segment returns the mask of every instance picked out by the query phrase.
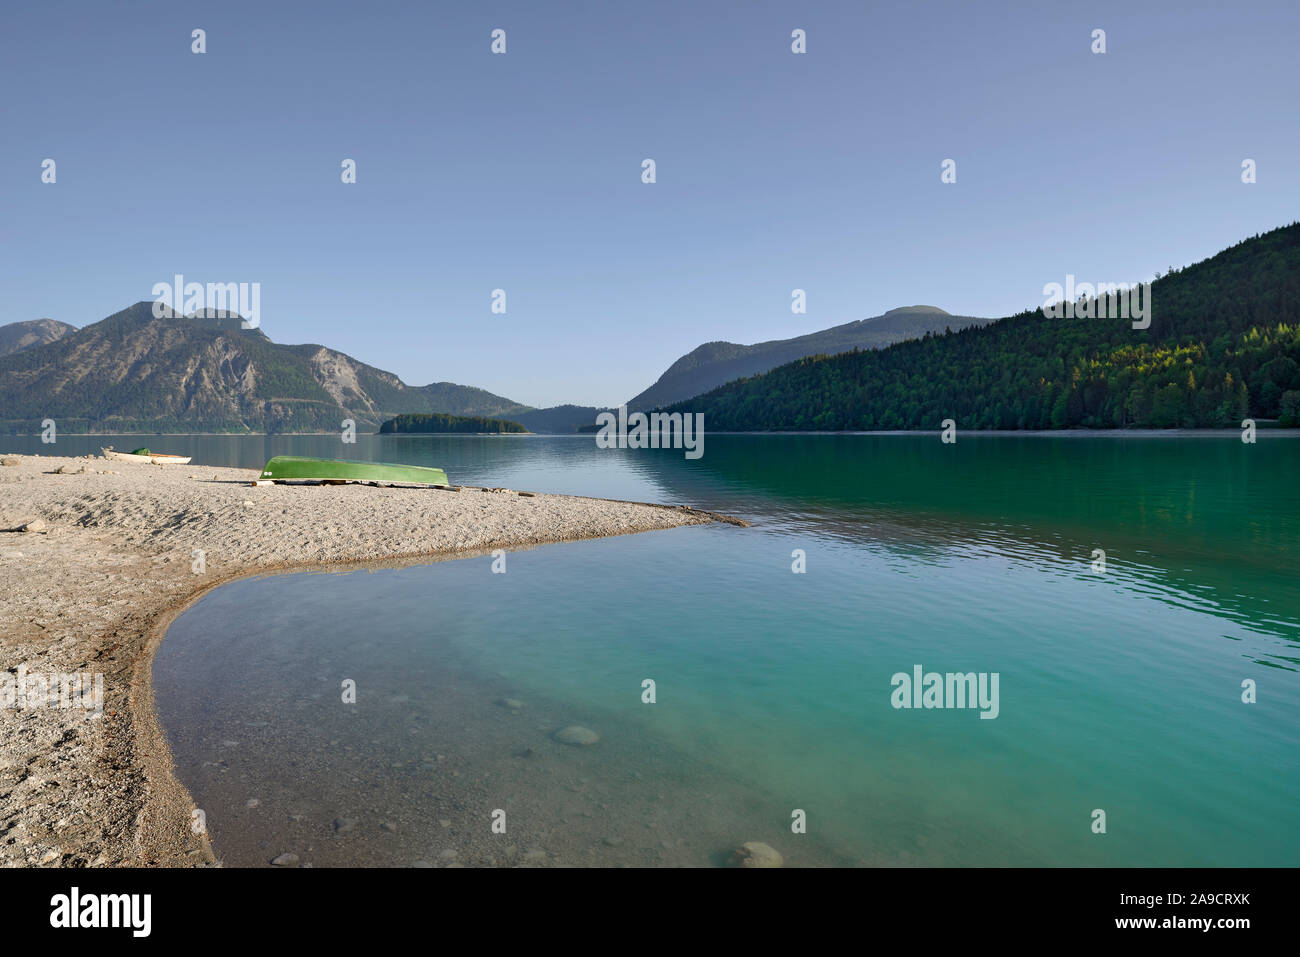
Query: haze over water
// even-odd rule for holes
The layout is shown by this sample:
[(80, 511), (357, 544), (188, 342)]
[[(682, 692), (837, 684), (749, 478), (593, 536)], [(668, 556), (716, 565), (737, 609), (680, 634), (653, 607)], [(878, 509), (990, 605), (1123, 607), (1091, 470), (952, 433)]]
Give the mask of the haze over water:
[[(256, 467), (275, 451), (441, 465), (456, 483), (688, 504), (747, 517), (754, 527), (705, 526), (510, 552), (506, 574), (492, 574), (490, 556), (395, 569), (251, 578), (214, 591), (175, 622), (154, 663), (157, 704), (184, 782), (207, 815), (217, 853), (230, 863), (260, 864), (285, 851), (314, 864), (508, 863), (533, 862), (710, 865), (741, 841), (765, 840), (796, 864), (1296, 865), (1300, 724), (1300, 506), (1293, 492), (1300, 442), (1263, 433), (1253, 447), (1232, 436), (1118, 438), (962, 435), (953, 447), (932, 436), (707, 436), (704, 458), (689, 463), (680, 452), (597, 450), (591, 437), (366, 437), (344, 448), (336, 437), (168, 437), (165, 444), (204, 463)], [(890, 676), (924, 670), (999, 673), (999, 716), (982, 721), (977, 710), (894, 710)], [(598, 746), (578, 750), (553, 741), (550, 731), (575, 722), (601, 733)], [(131, 440), (60, 438), (60, 455), (79, 442), (131, 447)], [(506, 809), (509, 835), (490, 835), (490, 812)], [(340, 704), (341, 679), (357, 681), (358, 704)], [(808, 834), (790, 833), (794, 808), (808, 812)], [(1242, 680), (1258, 682), (1258, 704), (1242, 704)], [(657, 704), (641, 703), (642, 679), (657, 682)], [(1107, 834), (1091, 833), (1092, 811), (1106, 811)], [(793, 550), (805, 551), (807, 573), (791, 573)], [(1106, 550), (1106, 573), (1093, 571), (1093, 549)], [(518, 714), (496, 703), (503, 696), (526, 702)]]

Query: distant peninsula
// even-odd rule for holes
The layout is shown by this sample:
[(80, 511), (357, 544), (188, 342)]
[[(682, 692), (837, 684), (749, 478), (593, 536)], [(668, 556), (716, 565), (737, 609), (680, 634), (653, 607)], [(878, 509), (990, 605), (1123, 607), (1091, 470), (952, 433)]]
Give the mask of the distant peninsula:
[(528, 429), (516, 422), (502, 419), (478, 417), (467, 417), (436, 413), (413, 413), (399, 415), (382, 423), (378, 434), (433, 434), (437, 433), (472, 434), (528, 434)]

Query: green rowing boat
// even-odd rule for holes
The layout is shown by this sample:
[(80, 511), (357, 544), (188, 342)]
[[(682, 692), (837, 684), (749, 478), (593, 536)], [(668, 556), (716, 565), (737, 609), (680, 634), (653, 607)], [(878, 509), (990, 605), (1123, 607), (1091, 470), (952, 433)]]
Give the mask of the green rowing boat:
[(448, 485), (447, 475), (442, 469), (426, 467), (359, 461), (337, 460), (282, 455), (272, 457), (263, 468), (259, 482), (297, 481), (396, 483), (430, 485)]

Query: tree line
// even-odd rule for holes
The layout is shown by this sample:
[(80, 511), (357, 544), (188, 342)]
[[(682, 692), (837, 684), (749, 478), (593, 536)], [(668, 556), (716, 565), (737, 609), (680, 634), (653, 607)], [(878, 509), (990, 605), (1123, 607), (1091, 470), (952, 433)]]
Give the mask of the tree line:
[(519, 423), (501, 419), (477, 417), (464, 417), (438, 413), (414, 413), (399, 415), (382, 423), (379, 434), (417, 434), (440, 433), (482, 434), (527, 433), (527, 429)]

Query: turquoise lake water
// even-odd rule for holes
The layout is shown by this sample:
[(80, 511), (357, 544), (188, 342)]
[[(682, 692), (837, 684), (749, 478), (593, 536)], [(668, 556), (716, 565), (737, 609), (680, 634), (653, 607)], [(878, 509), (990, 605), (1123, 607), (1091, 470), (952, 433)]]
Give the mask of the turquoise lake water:
[[(754, 527), (696, 527), (510, 552), (502, 575), (486, 556), (407, 567), (273, 576), (232, 583), (209, 594), (175, 622), (154, 663), (156, 701), (184, 782), (208, 818), (215, 848), (229, 864), (261, 864), (286, 851), (309, 863), (715, 865), (740, 841), (765, 840), (794, 865), (1295, 865), (1300, 862), (1300, 498), (1300, 441), (1266, 433), (1246, 446), (1235, 435), (1137, 438), (964, 436), (948, 447), (935, 436), (710, 436), (698, 462), (671, 451), (597, 450), (591, 437), (366, 437), (344, 448), (336, 437), (59, 439), (59, 454), (143, 443), (194, 454), (197, 462), (255, 467), (276, 451), (440, 465), (459, 483), (694, 505), (746, 517)], [(923, 670), (999, 674), (999, 716), (989, 721), (971, 709), (894, 709), (892, 675)], [(550, 733), (571, 723), (597, 730), (601, 743), (581, 750), (555, 742)], [(342, 680), (356, 681), (357, 704), (340, 702)], [(492, 812), (505, 811), (507, 834), (490, 831)], [(794, 810), (806, 812), (807, 833), (790, 830)], [(656, 703), (642, 703), (643, 680), (656, 682)], [(1106, 834), (1093, 833), (1093, 810), (1105, 810)], [(1244, 680), (1256, 682), (1257, 703), (1242, 702)], [(1106, 550), (1105, 573), (1093, 570), (1093, 549)], [(806, 554), (806, 572), (792, 572), (795, 549)]]

